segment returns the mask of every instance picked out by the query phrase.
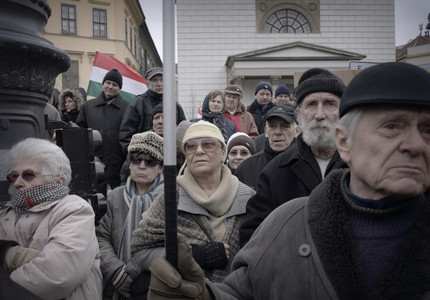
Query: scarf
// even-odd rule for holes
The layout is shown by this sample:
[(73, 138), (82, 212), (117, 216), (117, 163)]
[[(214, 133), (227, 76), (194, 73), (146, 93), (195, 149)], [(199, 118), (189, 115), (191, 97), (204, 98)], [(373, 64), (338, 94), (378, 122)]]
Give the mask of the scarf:
[(120, 243), (119, 254), (120, 259), (126, 263), (129, 261), (130, 257), (131, 240), (132, 234), (142, 218), (143, 213), (147, 211), (162, 188), (163, 190), (164, 178), (160, 173), (154, 180), (153, 184), (145, 194), (141, 195), (137, 194), (132, 180), (130, 176), (128, 178), (124, 190), (123, 196), (126, 203), (129, 208), (129, 212), (125, 221)]
[(30, 208), (42, 203), (53, 201), (59, 199), (68, 195), (69, 191), (68, 187), (60, 184), (54, 183), (50, 183), (30, 188), (20, 191), (11, 184), (8, 191), (11, 198), (11, 205), (15, 210), (18, 220), (20, 216)]
[(225, 128), (224, 114), (223, 112), (219, 113), (206, 112), (202, 112), (202, 120), (204, 120), (212, 123), (217, 126), (220, 130), (224, 138), (226, 143), (227, 143), (228, 139)]
[(209, 197), (207, 195), (202, 189), (191, 173), (188, 167), (184, 169), (184, 174), (177, 177), (178, 185), (182, 187), (196, 203), (205, 208), (211, 214), (217, 217), (219, 217), (226, 214), (229, 210), (234, 201), (238, 187), (239, 182), (236, 176), (232, 176), (231, 172), (227, 166), (223, 165), (222, 166), (221, 182), (214, 194)]
[(251, 105), (253, 106), (264, 116), (268, 110), (269, 110), (275, 105), (269, 105), (272, 103), (270, 102), (263, 108), (261, 104), (256, 100), (258, 99), (255, 99)]

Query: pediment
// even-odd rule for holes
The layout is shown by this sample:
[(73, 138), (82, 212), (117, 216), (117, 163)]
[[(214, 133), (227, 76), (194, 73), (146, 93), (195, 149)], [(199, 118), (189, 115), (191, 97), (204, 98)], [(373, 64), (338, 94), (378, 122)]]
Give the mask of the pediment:
[(237, 61), (290, 61), (297, 60), (343, 60), (347, 61), (354, 60), (361, 60), (367, 56), (364, 55), (347, 51), (299, 41), (294, 42), (267, 48), (259, 49), (227, 57), (226, 66), (230, 67)]

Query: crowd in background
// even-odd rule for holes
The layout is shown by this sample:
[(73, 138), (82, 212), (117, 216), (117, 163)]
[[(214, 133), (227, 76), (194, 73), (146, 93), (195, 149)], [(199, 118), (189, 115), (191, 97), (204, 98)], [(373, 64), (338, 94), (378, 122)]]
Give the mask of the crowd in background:
[[(28, 290), (27, 299), (162, 299), (181, 297), (204, 299), (286, 299), (389, 299), (393, 295), (419, 299), (430, 294), (430, 273), (425, 255), (429, 242), (428, 223), (421, 213), (428, 210), (428, 189), (430, 185), (430, 120), (429, 75), (417, 67), (399, 63), (384, 63), (360, 72), (347, 87), (339, 77), (326, 69), (312, 68), (303, 73), (293, 93), (283, 83), (274, 90), (269, 82), (259, 81), (255, 87), (255, 98), (248, 107), (243, 103), (241, 87), (232, 85), (208, 92), (202, 103), (202, 118), (187, 120), (181, 105), (176, 102), (177, 202), (179, 253), (179, 268), (176, 272), (165, 259), (165, 208), (163, 150), (163, 68), (155, 67), (145, 74), (148, 90), (129, 103), (120, 96), (123, 80), (119, 70), (112, 69), (104, 76), (101, 94), (88, 101), (84, 89), (66, 89), (53, 96), (45, 111), (50, 120), (58, 120), (99, 131), (102, 137), (102, 146), (95, 154), (104, 165), (104, 181), (107, 210), (96, 227), (93, 210), (85, 200), (68, 192), (71, 177), (70, 160), (55, 143), (55, 132), (47, 132), (47, 139), (28, 138), (16, 144), (10, 152), (9, 193), (12, 199), (0, 212), (0, 267), (12, 281)], [(424, 251), (411, 251), (415, 244), (420, 244)]]

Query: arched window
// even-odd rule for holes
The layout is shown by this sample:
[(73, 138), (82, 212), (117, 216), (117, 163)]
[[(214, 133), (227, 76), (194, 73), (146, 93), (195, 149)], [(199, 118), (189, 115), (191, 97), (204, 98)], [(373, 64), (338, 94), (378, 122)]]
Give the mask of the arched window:
[(267, 33), (311, 33), (311, 27), (309, 22), (304, 15), (295, 10), (291, 9), (283, 9), (277, 11), (270, 16), (266, 21), (264, 25), (264, 32)]

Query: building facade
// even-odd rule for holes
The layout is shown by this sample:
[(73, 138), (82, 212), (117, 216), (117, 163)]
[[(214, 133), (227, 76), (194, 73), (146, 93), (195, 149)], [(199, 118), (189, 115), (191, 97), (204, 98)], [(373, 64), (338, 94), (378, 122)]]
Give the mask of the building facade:
[(57, 77), (56, 86), (58, 90), (81, 87), (87, 89), (96, 51), (110, 55), (127, 64), (143, 75), (149, 69), (155, 66), (161, 66), (162, 63), (145, 22), (145, 17), (138, 0), (47, 0), (52, 12), (44, 31), (44, 36), (57, 47), (62, 49), (68, 53), (71, 59), (71, 66), (68, 71)]
[(326, 68), (333, 71), (348, 70), (351, 61), (385, 62), (395, 60), (394, 0), (239, 0), (177, 0), (178, 98), (188, 117), (194, 116), (205, 95), (212, 90), (223, 89), (229, 84), (237, 84), (244, 90), (243, 103), (250, 104), (254, 99), (254, 89), (257, 82), (263, 80), (271, 82), (274, 88), (283, 83), (293, 90), (295, 74), (299, 74), (312, 67)]

